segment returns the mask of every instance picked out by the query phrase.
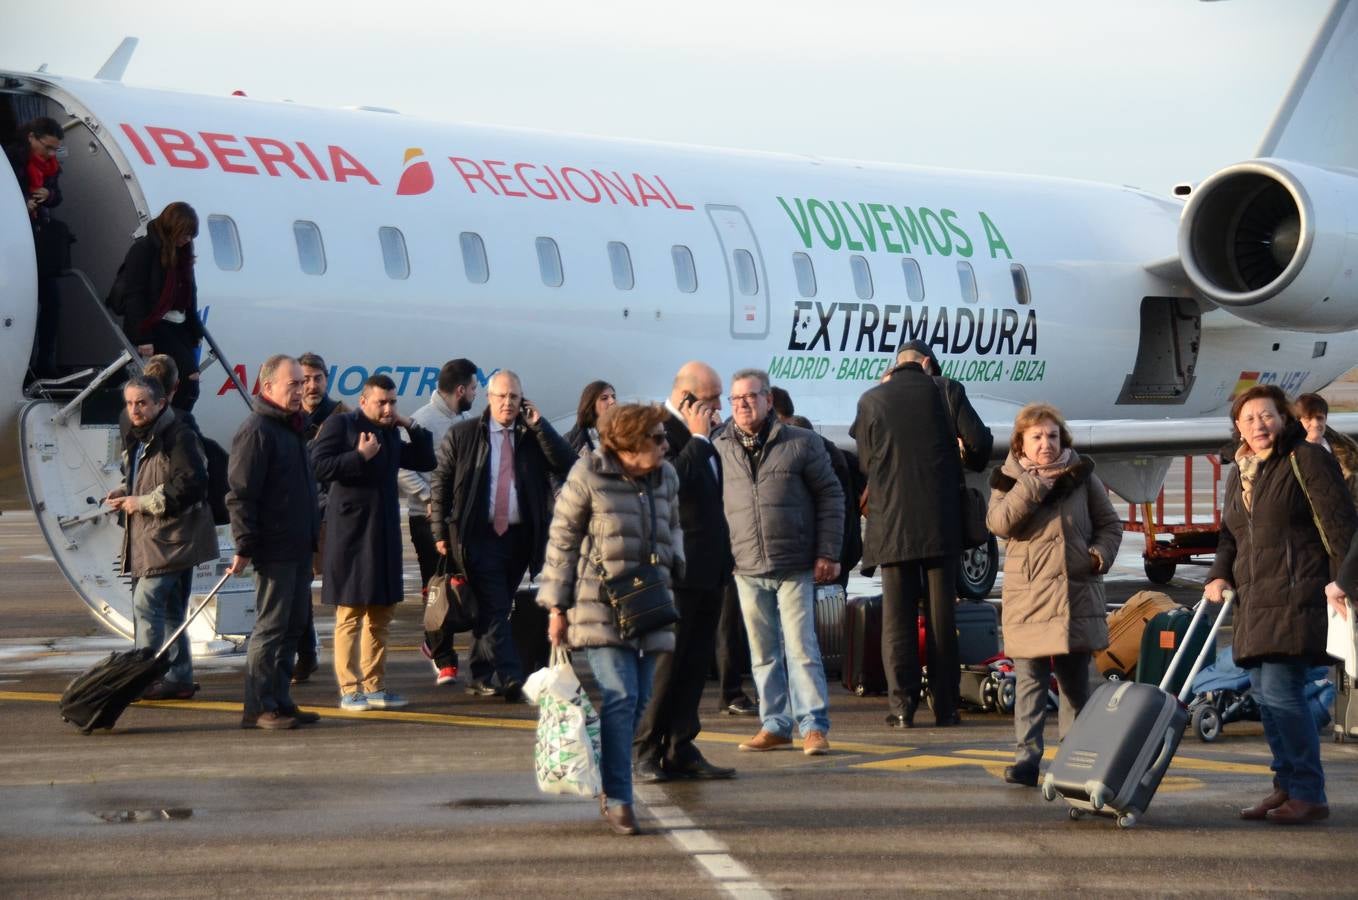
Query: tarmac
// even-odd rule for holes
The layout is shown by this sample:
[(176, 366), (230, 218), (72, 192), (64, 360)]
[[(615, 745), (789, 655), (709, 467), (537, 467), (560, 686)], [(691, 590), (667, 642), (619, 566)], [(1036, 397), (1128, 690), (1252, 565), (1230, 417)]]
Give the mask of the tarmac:
[[(399, 607), (388, 665), (389, 684), (412, 701), (406, 710), (342, 713), (328, 666), (330, 617), (317, 607), (325, 650), (321, 672), (294, 692), (298, 703), (323, 715), (320, 723), (284, 733), (240, 730), (242, 657), (198, 660), (195, 669), (203, 690), (190, 702), (136, 703), (113, 731), (85, 737), (58, 717), (56, 700), (71, 677), (125, 642), (102, 632), (59, 574), (29, 513), (6, 511), (0, 522), (0, 897), (358, 896), (596, 897), (949, 896), (1356, 896), (1358, 885), (1358, 744), (1322, 743), (1332, 815), (1327, 823), (1290, 829), (1239, 820), (1237, 810), (1269, 792), (1269, 756), (1258, 723), (1229, 724), (1214, 744), (1186, 737), (1169, 775), (1139, 825), (1122, 831), (1107, 817), (1070, 821), (1063, 804), (1000, 780), (1013, 746), (1012, 722), (998, 713), (965, 713), (961, 728), (935, 729), (924, 709), (914, 730), (886, 729), (884, 698), (854, 696), (831, 679), (831, 755), (808, 758), (796, 749), (754, 754), (736, 751), (757, 722), (717, 714), (715, 684), (705, 698), (701, 749), (711, 761), (739, 769), (729, 782), (673, 782), (636, 789), (643, 836), (622, 839), (606, 831), (594, 800), (546, 796), (537, 791), (531, 766), (535, 709), (435, 685), (430, 665), (419, 653), (419, 604)], [(1138, 536), (1129, 534), (1107, 590), (1116, 602), (1145, 587)], [(1197, 599), (1204, 571), (1184, 565), (1167, 591), (1184, 603)]]

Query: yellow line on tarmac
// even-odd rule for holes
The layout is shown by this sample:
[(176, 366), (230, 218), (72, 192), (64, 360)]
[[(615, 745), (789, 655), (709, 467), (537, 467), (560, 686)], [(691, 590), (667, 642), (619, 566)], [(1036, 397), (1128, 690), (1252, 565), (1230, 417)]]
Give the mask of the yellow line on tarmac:
[[(1236, 774), (1268, 775), (1272, 772), (1268, 766), (1176, 755), (1171, 765), (1171, 769), (1182, 769), (1192, 771), (1217, 772)], [(1007, 751), (976, 749), (961, 749), (952, 752), (958, 757), (973, 757), (1007, 759), (1012, 758), (1012, 752)], [(1056, 748), (1046, 748), (1043, 758), (1049, 761), (1055, 757)], [(875, 763), (865, 765), (889, 768)]]
[[(422, 724), (495, 728), (515, 730), (536, 730), (536, 720), (412, 712), (392, 710), (349, 711), (331, 707), (303, 707), (302, 709), (319, 713), (325, 718), (408, 722)], [(138, 701), (138, 705), (147, 707), (242, 713), (242, 704), (212, 701)], [(0, 691), (0, 701), (7, 700), (54, 703), (60, 701), (60, 695), (50, 693)]]

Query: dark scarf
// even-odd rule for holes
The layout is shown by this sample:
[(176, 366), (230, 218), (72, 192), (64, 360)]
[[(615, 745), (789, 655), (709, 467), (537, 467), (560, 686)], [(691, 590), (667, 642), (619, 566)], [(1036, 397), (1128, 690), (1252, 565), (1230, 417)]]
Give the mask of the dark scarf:
[(278, 413), (280, 418), (295, 432), (300, 435), (306, 434), (307, 418), (302, 411), (290, 412), (269, 400), (261, 393), (257, 398), (259, 402)]
[(189, 315), (191, 306), (194, 278), (193, 269), (194, 259), (192, 253), (186, 248), (178, 248), (174, 265), (165, 272), (165, 278), (157, 304), (151, 315), (142, 322), (141, 331), (142, 337), (147, 337), (155, 326), (159, 323), (170, 310), (177, 310)]

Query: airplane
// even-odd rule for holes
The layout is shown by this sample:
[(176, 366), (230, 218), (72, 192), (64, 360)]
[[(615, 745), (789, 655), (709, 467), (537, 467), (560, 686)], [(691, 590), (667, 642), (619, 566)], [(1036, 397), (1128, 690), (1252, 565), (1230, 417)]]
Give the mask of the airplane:
[[(202, 313), (212, 337), (196, 414), (206, 435), (228, 446), (261, 362), (275, 352), (317, 351), (330, 362), (332, 393), (353, 398), (370, 373), (390, 372), (408, 411), (426, 400), (443, 359), (468, 355), (488, 374), (512, 367), (547, 418), (568, 426), (582, 385), (604, 377), (625, 397), (663, 398), (680, 363), (700, 357), (725, 373), (762, 366), (827, 437), (846, 445), (858, 395), (878, 382), (901, 342), (927, 340), (995, 433), (1001, 455), (1017, 408), (1039, 398), (1064, 410), (1080, 448), (1097, 458), (1105, 482), (1130, 503), (1154, 499), (1174, 454), (1215, 450), (1228, 438), (1230, 398), (1250, 384), (1278, 384), (1290, 395), (1322, 388), (1358, 361), (1358, 228), (1358, 126), (1353, 119), (1358, 8), (1334, 3), (1256, 155), (1165, 196), (1127, 187), (1066, 180), (690, 147), (434, 122), (377, 108), (337, 109), (129, 87), (121, 79), (136, 42), (128, 38), (91, 81), (40, 72), (0, 72), (0, 103), (60, 120), (66, 132), (61, 217), (78, 237), (62, 287), (61, 363), (85, 374), (24, 391), (37, 307), (33, 240), (18, 184), (0, 177), (0, 492), (24, 492), (64, 574), (103, 624), (131, 636), (130, 587), (116, 574), (120, 531), (95, 503), (119, 480), (115, 451), (117, 385), (136, 357), (101, 301), (133, 236), (170, 201), (188, 201), (202, 218), (196, 269)], [(243, 577), (194, 636), (196, 653), (222, 649), (250, 627), (251, 586)], [(983, 597), (994, 580), (1000, 552), (992, 541), (963, 565), (963, 588)], [(222, 533), (223, 559), (197, 573), (206, 585), (230, 558), (229, 534)], [(1344, 431), (1358, 431), (1358, 415), (1331, 418)]]

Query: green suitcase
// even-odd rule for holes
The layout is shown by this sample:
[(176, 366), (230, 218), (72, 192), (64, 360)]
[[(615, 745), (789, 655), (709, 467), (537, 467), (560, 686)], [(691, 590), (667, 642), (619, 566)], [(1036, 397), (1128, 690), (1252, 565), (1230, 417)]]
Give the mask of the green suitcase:
[[(1203, 620), (1191, 635), (1187, 634), (1193, 617), (1191, 611), (1182, 607), (1159, 613), (1149, 620), (1143, 633), (1136, 672), (1136, 682), (1147, 684), (1160, 684), (1177, 649), (1186, 641), (1189, 646), (1187, 659), (1196, 659), (1210, 630), (1210, 623)], [(1187, 671), (1185, 666), (1184, 671), (1176, 673), (1172, 683), (1165, 688), (1172, 694), (1178, 694)]]

